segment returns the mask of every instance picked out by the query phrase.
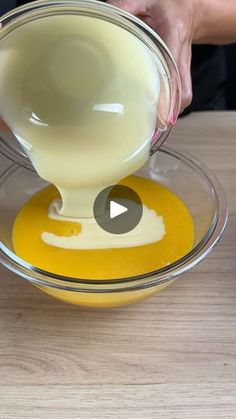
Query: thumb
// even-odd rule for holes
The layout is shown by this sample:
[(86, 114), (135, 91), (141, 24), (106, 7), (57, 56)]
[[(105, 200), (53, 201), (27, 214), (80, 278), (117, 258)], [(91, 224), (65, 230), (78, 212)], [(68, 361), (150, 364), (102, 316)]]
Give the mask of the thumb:
[(137, 15), (141, 15), (145, 13), (146, 7), (145, 8), (146, 1), (144, 0), (139, 0), (138, 2), (135, 0), (108, 0), (107, 3), (111, 5), (115, 6), (124, 10), (128, 12), (137, 16)]

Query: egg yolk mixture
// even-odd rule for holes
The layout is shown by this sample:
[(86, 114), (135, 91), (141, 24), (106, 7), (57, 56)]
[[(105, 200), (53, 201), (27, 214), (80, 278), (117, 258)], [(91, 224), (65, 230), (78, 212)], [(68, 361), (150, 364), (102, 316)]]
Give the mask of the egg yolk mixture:
[(163, 217), (166, 232), (162, 240), (148, 245), (125, 248), (87, 250), (74, 250), (61, 248), (46, 244), (41, 237), (43, 232), (47, 231), (58, 236), (69, 236), (80, 234), (81, 228), (80, 223), (55, 220), (48, 217), (48, 209), (52, 201), (61, 197), (55, 186), (50, 186), (37, 193), (25, 204), (16, 217), (13, 229), (13, 245), (16, 255), (32, 265), (49, 272), (69, 277), (85, 279), (111, 279), (122, 278), (144, 274), (164, 267), (176, 261), (188, 253), (193, 248), (195, 232), (192, 216), (183, 201), (166, 187), (155, 182), (138, 176), (129, 176), (120, 183), (131, 188), (139, 195), (143, 204), (152, 209), (159, 215)]

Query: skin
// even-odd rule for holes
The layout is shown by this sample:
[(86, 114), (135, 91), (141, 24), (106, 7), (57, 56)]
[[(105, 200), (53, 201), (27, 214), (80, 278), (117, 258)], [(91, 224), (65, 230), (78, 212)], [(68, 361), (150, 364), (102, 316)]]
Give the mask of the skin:
[(207, 44), (224, 45), (236, 42), (236, 0), (131, 0), (112, 0), (107, 3), (123, 9), (140, 18), (157, 32), (169, 48), (174, 58), (179, 69), (182, 86), (182, 95), (181, 112), (192, 102), (191, 58), (192, 44)]

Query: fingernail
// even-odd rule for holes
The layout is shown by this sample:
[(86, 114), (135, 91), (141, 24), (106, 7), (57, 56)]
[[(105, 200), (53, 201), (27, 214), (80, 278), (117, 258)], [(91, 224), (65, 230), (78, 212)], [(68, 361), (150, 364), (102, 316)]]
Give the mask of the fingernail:
[(177, 113), (173, 113), (171, 118), (170, 121), (171, 125), (175, 125), (178, 119), (178, 114)]

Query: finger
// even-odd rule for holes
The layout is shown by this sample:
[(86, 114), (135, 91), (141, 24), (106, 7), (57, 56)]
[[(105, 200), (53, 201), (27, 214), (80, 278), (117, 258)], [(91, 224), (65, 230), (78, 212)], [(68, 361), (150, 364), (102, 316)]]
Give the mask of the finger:
[(193, 96), (192, 89), (191, 67), (191, 63), (192, 53), (191, 44), (190, 42), (186, 42), (183, 46), (180, 57), (179, 66), (182, 88), (182, 93), (181, 112), (191, 104)]
[(146, 11), (146, 1), (144, 0), (139, 0), (138, 2), (135, 0), (108, 0), (107, 3), (109, 3), (109, 4), (117, 7), (127, 11), (128, 12), (137, 16), (140, 15), (144, 15)]
[[(179, 78), (178, 71), (173, 71), (170, 77), (171, 88), (172, 92), (171, 97), (171, 106), (169, 112), (168, 122), (172, 125), (174, 125), (178, 118), (180, 110), (181, 94), (181, 90), (180, 85), (181, 81)], [(168, 35), (166, 35), (166, 31), (160, 31), (161, 37), (167, 46), (175, 63), (178, 70), (180, 69), (180, 64), (182, 52), (182, 43), (176, 41), (176, 37), (173, 32), (168, 32)]]
[[(167, 36), (163, 36), (164, 41), (168, 47), (176, 63), (177, 67), (179, 71), (181, 84), (181, 101), (180, 112), (181, 112), (192, 103), (192, 89), (191, 68), (191, 64), (192, 52), (191, 43), (190, 39), (180, 40), (178, 31), (176, 34), (170, 31)], [(177, 81), (173, 80), (174, 85), (173, 86), (174, 93), (175, 97), (175, 101), (173, 103), (179, 100), (177, 96), (178, 93), (177, 88)], [(171, 115), (174, 124), (178, 116), (173, 107)]]
[(0, 118), (0, 131), (9, 131), (9, 128), (4, 121)]

